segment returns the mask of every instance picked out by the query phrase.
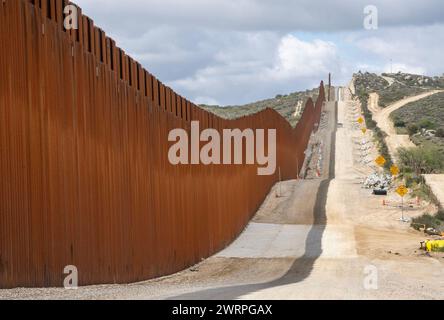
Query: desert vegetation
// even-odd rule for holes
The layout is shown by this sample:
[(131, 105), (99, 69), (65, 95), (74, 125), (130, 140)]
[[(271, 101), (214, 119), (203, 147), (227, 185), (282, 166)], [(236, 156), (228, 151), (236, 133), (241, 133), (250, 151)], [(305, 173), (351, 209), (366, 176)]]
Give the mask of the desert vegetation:
[(398, 133), (403, 134), (409, 134), (412, 141), (417, 145), (425, 148), (420, 150), (429, 150), (433, 149), (437, 156), (444, 157), (444, 93), (439, 93), (412, 103), (408, 104), (402, 108), (394, 112), (391, 116)]
[[(226, 119), (234, 119), (259, 112), (266, 108), (272, 108), (279, 112), (294, 128), (299, 120), (306, 102), (310, 98), (315, 100), (319, 93), (319, 88), (305, 91), (297, 92), (284, 95), (285, 94), (278, 94), (273, 98), (238, 106), (226, 106), (224, 107), (216, 105), (199, 105), (204, 109)], [(300, 104), (302, 107), (300, 114), (295, 116), (296, 107)]]
[(438, 210), (437, 214), (427, 213), (412, 220), (412, 227), (416, 228), (420, 225), (424, 225), (426, 229), (431, 228), (438, 230), (444, 231), (444, 211), (441, 207), (440, 203), (433, 193), (429, 186), (425, 182), (423, 174), (432, 174), (444, 172), (444, 155), (435, 148), (420, 146), (421, 147), (408, 149), (400, 148), (398, 151), (398, 155), (401, 168), (401, 178), (407, 187), (412, 190), (412, 196), (421, 198), (434, 204)]
[(420, 226), (423, 225), (425, 226), (425, 229), (432, 228), (440, 232), (444, 231), (444, 210), (440, 209), (435, 215), (427, 213), (421, 216), (412, 219), (412, 227), (418, 230), (419, 230)]
[(393, 103), (406, 97), (417, 95), (433, 89), (437, 89), (444, 88), (444, 77), (429, 77), (420, 75), (416, 75), (404, 73), (384, 73), (380, 76), (376, 74), (367, 72), (363, 73), (359, 71), (354, 77), (357, 90), (364, 90), (369, 93), (375, 92), (379, 94), (380, 97), (379, 102), (380, 107), (385, 107)]
[(427, 147), (421, 146), (417, 148), (406, 149), (402, 148), (398, 150), (398, 155), (401, 168), (401, 178), (405, 182), (406, 186), (412, 190), (412, 195), (431, 202), (438, 208), (438, 212), (435, 214), (429, 212), (421, 216), (412, 219), (412, 227), (417, 228), (421, 225), (425, 226), (425, 229), (431, 228), (440, 231), (444, 231), (444, 211), (440, 206), (440, 204), (433, 193), (430, 188), (425, 182), (423, 174), (432, 174), (444, 172), (444, 155), (435, 147)]
[(386, 160), (384, 167), (388, 171), (393, 164), (393, 161), (390, 155), (388, 147), (385, 141), (386, 133), (384, 132), (378, 127), (376, 122), (372, 119), (372, 115), (368, 107), (368, 103), (369, 95), (366, 89), (360, 88), (355, 97), (358, 98), (361, 104), (366, 125), (367, 129), (373, 130), (375, 140), (378, 147), (379, 152)]
[(402, 167), (403, 172), (412, 173), (414, 177), (418, 177), (424, 174), (434, 174), (441, 173), (444, 169), (444, 155), (435, 147), (429, 147), (421, 146), (417, 148), (408, 148), (410, 149), (400, 148), (398, 151), (398, 155), (399, 161)]

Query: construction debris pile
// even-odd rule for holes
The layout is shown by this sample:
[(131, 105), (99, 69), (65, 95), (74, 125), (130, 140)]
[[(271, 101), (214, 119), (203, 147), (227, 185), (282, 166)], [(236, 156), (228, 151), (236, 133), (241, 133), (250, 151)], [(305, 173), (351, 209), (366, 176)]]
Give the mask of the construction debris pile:
[(392, 178), (392, 176), (388, 174), (382, 174), (374, 173), (369, 176), (366, 179), (363, 184), (364, 188), (368, 189), (381, 190), (388, 190), (391, 184)]

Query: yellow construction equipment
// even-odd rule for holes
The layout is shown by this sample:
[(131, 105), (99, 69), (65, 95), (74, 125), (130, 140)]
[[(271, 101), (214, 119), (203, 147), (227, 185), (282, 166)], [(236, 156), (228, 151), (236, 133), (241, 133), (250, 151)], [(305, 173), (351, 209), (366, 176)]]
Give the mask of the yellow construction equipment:
[(427, 240), (426, 239), (425, 244), (426, 251), (430, 252), (435, 251), (444, 251), (444, 240)]

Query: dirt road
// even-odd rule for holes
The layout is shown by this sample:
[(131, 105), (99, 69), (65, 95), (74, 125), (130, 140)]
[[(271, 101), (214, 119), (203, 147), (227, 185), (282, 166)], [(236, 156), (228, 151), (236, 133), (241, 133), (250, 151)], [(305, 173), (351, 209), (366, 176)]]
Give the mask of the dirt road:
[(416, 147), (407, 135), (401, 135), (396, 133), (393, 123), (390, 118), (390, 114), (406, 105), (406, 104), (417, 101), (437, 93), (442, 92), (442, 90), (435, 90), (418, 95), (406, 98), (396, 102), (385, 108), (380, 108), (378, 104), (379, 96), (375, 93), (370, 94), (369, 101), (369, 109), (373, 114), (373, 118), (377, 123), (378, 127), (382, 129), (387, 134), (386, 141), (392, 159), (396, 159), (397, 155), (397, 149), (401, 147), (407, 148)]
[[(327, 104), (324, 124), (321, 136), (324, 140), (323, 159), (324, 165), (320, 179), (287, 181), (274, 187), (255, 217), (238, 239), (224, 250), (199, 264), (182, 272), (163, 278), (127, 285), (110, 285), (83, 287), (76, 290), (52, 289), (26, 289), (0, 290), (0, 298), (57, 299), (401, 299), (444, 299), (444, 294), (440, 280), (444, 275), (444, 255), (434, 254), (431, 258), (418, 250), (419, 243), (425, 237), (398, 220), (400, 213), (398, 208), (382, 206), (382, 199), (372, 195), (370, 191), (362, 188), (360, 181), (373, 170), (359, 161), (359, 155), (356, 151), (362, 137), (360, 130), (354, 125), (355, 116), (351, 114), (359, 105), (350, 99), (350, 91), (343, 89), (338, 93), (342, 98), (335, 110), (335, 103)], [(423, 208), (407, 211), (408, 217), (422, 214)]]

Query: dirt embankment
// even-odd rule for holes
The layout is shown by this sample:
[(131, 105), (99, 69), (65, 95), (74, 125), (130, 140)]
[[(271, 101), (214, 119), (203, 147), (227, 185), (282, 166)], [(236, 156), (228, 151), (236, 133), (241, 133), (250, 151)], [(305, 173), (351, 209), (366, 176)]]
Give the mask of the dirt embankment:
[(444, 174), (427, 174), (429, 175), (424, 175), (426, 182), (430, 187), (431, 188), (434, 195), (435, 195), (437, 199), (440, 203), (443, 208), (444, 206)]

